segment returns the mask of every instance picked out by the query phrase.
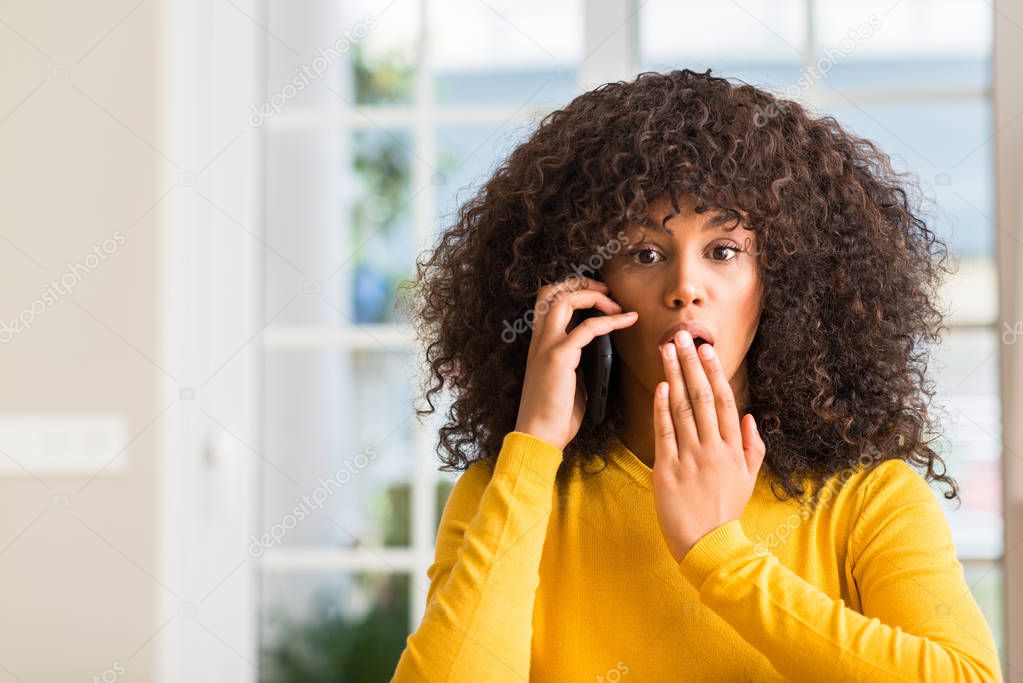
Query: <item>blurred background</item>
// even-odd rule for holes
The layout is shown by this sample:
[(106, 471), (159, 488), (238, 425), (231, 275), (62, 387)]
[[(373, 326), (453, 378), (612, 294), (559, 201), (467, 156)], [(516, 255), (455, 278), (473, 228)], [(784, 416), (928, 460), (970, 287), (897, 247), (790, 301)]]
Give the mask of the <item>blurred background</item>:
[(0, 627), (0, 681), (386, 681), (423, 612), (438, 518), (457, 475), (436, 469), (437, 419), (420, 423), (412, 412), (421, 363), (408, 322), (395, 312), (396, 284), (411, 276), (413, 261), (539, 118), (588, 88), (649, 70), (708, 69), (796, 98), (880, 144), (921, 187), (931, 225), (951, 245), (959, 270), (943, 292), (951, 332), (934, 353), (932, 371), (944, 427), (937, 445), (961, 486), (962, 507), (943, 500), (968, 581), (995, 634), (1008, 681), (1023, 681), (1023, 432), (1017, 423), (1023, 404), (1020, 195), (1023, 190), (1023, 0), (867, 0), (748, 0), (711, 4), (661, 0), (361, 0), (357, 1), (101, 0), (0, 3), (0, 367), (5, 391), (0, 419), (0, 580), (6, 617)]

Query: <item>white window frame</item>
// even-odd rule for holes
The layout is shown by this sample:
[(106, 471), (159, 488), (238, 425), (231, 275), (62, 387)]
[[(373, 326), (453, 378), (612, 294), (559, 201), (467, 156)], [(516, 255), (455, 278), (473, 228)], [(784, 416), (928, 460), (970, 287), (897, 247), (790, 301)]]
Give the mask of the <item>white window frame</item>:
[[(203, 0), (178, 0), (162, 4), (164, 107), (163, 148), (181, 163), (162, 179), (174, 192), (161, 206), (163, 360), (183, 382), (166, 379), (160, 395), (177, 399), (162, 420), (161, 579), (179, 598), (164, 590), (159, 597), (158, 620), (152, 640), (156, 649), (154, 680), (170, 682), (214, 680), (226, 683), (254, 683), (258, 678), (255, 566), (247, 554), (247, 535), (254, 529), (258, 466), (249, 446), (258, 435), (258, 387), (249, 383), (259, 377), (260, 349), (251, 341), (262, 325), (259, 267), (263, 246), (244, 232), (258, 234), (260, 223), (260, 140), (244, 119), (249, 103), (259, 102), (253, 65), (262, 65), (262, 35), (258, 30), (238, 30), (261, 12), (258, 0), (231, 0), (227, 3), (210, 3)], [(211, 176), (232, 179), (214, 192), (207, 184)], [(230, 216), (223, 213), (223, 206), (234, 207)]]
[[(997, 236), (996, 247), (998, 271), (999, 322), (1011, 327), (1023, 319), (1023, 243), (1018, 237), (1006, 240), (1006, 236), (1023, 236), (1023, 166), (1020, 162), (1023, 157), (1023, 81), (1017, 66), (1023, 62), (1023, 42), (1018, 23), (1009, 17), (1023, 18), (1023, 0), (994, 0), (993, 93)], [(1000, 365), (1003, 483), (1003, 512), (1005, 523), (1003, 568), (1006, 609), (1005, 616), (1005, 646), (1008, 662), (1007, 680), (1023, 681), (1023, 535), (1023, 455), (1023, 422), (1017, 418), (1023, 411), (1023, 344), (1001, 344)]]

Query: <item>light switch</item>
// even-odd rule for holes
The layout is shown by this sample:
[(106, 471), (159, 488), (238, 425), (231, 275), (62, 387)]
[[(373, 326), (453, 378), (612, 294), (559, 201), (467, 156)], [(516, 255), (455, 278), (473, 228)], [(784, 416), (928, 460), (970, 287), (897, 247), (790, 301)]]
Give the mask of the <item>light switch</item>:
[(63, 476), (93, 476), (102, 470), (102, 474), (111, 474), (123, 469), (127, 454), (118, 452), (125, 448), (127, 441), (126, 421), (123, 415), (110, 413), (68, 414), (26, 414), (0, 414), (0, 476), (31, 476), (26, 470), (36, 475)]

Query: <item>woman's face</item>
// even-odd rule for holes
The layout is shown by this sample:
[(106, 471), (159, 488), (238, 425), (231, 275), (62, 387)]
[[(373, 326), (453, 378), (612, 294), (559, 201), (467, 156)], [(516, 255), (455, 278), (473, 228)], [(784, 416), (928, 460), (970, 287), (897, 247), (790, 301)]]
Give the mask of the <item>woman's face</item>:
[[(713, 225), (714, 212), (694, 213), (694, 199), (680, 199), (680, 213), (665, 224), (672, 235), (652, 227), (628, 226), (624, 229), (628, 242), (600, 269), (601, 277), (609, 288), (611, 297), (626, 311), (638, 311), (638, 319), (633, 325), (611, 332), (625, 382), (637, 383), (651, 396), (658, 381), (665, 380), (660, 342), (673, 324), (683, 321), (700, 323), (708, 330), (723, 368), (739, 401), (746, 388), (745, 357), (756, 333), (762, 308), (762, 288), (756, 264), (756, 234), (740, 225), (733, 230), (726, 230), (734, 221)], [(662, 218), (671, 212), (670, 198), (665, 197), (650, 204), (650, 217), (659, 227)]]

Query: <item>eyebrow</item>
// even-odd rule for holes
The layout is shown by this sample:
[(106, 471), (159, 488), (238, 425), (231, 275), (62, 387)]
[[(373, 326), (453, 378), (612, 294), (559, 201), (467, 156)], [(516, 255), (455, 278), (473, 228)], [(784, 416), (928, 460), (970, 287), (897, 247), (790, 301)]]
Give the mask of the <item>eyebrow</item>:
[[(725, 213), (718, 213), (707, 220), (701, 227), (701, 232), (713, 230), (722, 229), (725, 224), (730, 224), (736, 221), (734, 217)], [(665, 233), (670, 236), (674, 236), (674, 232), (670, 228), (648, 217), (643, 227), (649, 227), (659, 232)], [(741, 218), (735, 225), (736, 228), (744, 227)]]

